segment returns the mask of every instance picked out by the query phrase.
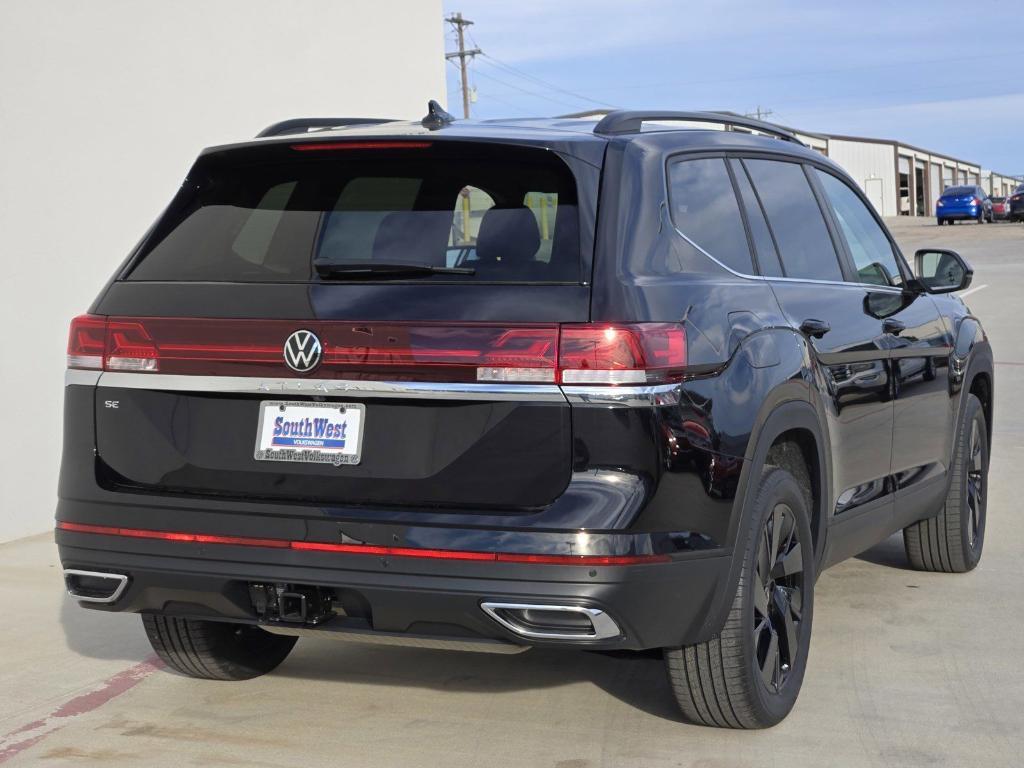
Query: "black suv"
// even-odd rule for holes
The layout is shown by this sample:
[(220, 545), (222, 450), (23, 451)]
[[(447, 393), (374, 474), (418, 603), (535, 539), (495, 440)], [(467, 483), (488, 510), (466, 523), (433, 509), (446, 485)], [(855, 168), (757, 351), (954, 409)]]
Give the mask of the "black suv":
[(602, 118), (455, 122), (434, 104), (422, 122), (321, 119), (279, 123), (251, 141), (204, 150), (170, 205), (91, 306), (71, 327), (56, 535), (68, 591), (87, 608), (139, 612), (153, 646), (169, 667), (197, 678), (244, 679), (273, 670), (303, 634), (503, 653), (540, 645), (595, 650), (663, 649), (675, 697), (690, 722), (741, 728), (772, 726), (792, 709), (806, 668), (817, 573), (902, 529), (910, 563), (928, 571), (968, 572), (981, 556), (993, 403), (993, 356), (981, 324), (952, 292), (967, 287), (973, 272), (953, 251), (917, 252), (915, 276), (864, 196), (839, 167), (775, 125), (714, 113), (614, 112)]

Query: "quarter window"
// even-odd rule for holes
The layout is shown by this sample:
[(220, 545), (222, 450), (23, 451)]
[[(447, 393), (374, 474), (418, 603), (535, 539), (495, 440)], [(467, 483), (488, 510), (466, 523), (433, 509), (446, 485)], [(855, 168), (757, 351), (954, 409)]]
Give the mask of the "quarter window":
[(902, 279), (893, 248), (885, 233), (857, 194), (844, 182), (831, 174), (815, 169), (853, 259), (859, 282), (880, 285), (901, 285)]
[(746, 274), (753, 273), (752, 259), (735, 192), (723, 158), (700, 158), (674, 162), (669, 168), (669, 192), (671, 213), (674, 225), (692, 242), (716, 259), (735, 271)]
[(744, 160), (760, 198), (776, 241), (787, 277), (795, 278), (838, 281), (843, 279), (836, 252), (822, 213), (801, 165), (789, 162), (762, 160)]

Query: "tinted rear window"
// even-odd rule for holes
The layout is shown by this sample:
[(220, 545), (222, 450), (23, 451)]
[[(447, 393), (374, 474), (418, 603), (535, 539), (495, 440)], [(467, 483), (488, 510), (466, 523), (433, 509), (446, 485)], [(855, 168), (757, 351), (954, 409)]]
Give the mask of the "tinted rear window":
[(425, 147), (299, 151), (283, 145), (209, 155), (200, 159), (165, 215), (144, 244), (127, 279), (154, 281), (284, 282), (318, 281), (316, 266), (338, 264), (398, 264), (472, 268), (475, 274), (433, 275), (430, 280), (504, 282), (578, 282), (580, 278), (579, 224), (575, 181), (567, 166), (551, 152), (508, 146), (435, 142)]
[(951, 187), (943, 192), (943, 196), (962, 196), (973, 195), (976, 191), (975, 187), (969, 186), (960, 186), (958, 187)]

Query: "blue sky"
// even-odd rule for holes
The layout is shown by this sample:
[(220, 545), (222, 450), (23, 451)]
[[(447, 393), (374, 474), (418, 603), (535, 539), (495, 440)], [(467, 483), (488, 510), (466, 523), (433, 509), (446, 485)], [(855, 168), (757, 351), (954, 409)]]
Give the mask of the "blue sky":
[[(1016, 3), (920, 2), (847, 2), (774, 0), (770, 3), (660, 0), (444, 0), (445, 13), (459, 11), (474, 22), (467, 45), (485, 51), (470, 64), (470, 82), (477, 91), (474, 118), (561, 114), (606, 106), (730, 110), (746, 113), (761, 107), (774, 112), (768, 119), (807, 130), (895, 139), (976, 162), (1002, 173), (1024, 174), (1024, 14)], [(448, 102), (453, 113), (461, 114), (458, 70), (448, 66)], [(455, 50), (454, 35), (446, 24), (447, 50)]]

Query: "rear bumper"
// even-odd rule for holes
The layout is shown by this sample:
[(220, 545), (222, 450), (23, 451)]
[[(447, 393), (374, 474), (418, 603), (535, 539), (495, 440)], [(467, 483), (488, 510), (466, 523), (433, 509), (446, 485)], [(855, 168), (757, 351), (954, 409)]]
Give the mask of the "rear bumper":
[[(361, 620), (371, 636), (406, 637), (411, 641), (424, 638), (496, 641), (500, 643), (636, 650), (698, 642), (718, 630), (708, 624), (726, 598), (729, 558), (720, 550), (679, 554), (664, 562), (617, 566), (546, 565), (496, 562), (431, 561), (396, 557), (206, 545), (199, 543), (125, 539), (121, 537), (57, 530), (57, 544), (64, 568), (126, 574), (129, 584), (113, 604), (81, 603), (85, 607), (106, 611), (153, 612), (197, 618), (253, 623), (258, 621), (247, 587), (252, 582), (278, 582), (330, 588), (355, 610), (349, 614)], [(618, 636), (601, 640), (552, 640), (521, 637), (489, 616), (480, 606), (486, 601), (576, 606), (601, 609), (621, 628)]]
[(979, 210), (976, 206), (972, 208), (946, 208), (938, 209), (936, 213), (937, 218), (949, 220), (977, 219), (979, 215)]

